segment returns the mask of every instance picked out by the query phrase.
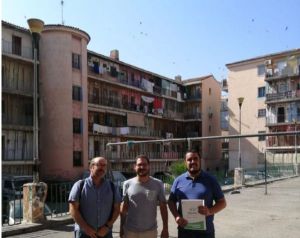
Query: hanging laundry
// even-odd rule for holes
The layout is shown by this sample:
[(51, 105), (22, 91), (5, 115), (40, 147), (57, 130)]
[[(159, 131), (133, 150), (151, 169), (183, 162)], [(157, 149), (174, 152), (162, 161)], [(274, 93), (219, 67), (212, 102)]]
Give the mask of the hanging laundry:
[(155, 100), (154, 99), (153, 97), (141, 96), (141, 97), (144, 102), (151, 103)]
[(128, 135), (129, 133), (129, 127), (120, 127), (120, 134), (123, 135)]
[(153, 104), (153, 108), (156, 109), (161, 109), (162, 107), (162, 100), (157, 98), (155, 98)]
[(94, 62), (94, 66), (93, 69), (94, 67), (94, 72), (98, 74), (99, 74), (99, 68), (98, 64), (95, 64)]
[(182, 101), (181, 93), (179, 92), (177, 92), (177, 100)]
[(173, 91), (177, 92), (177, 84), (170, 84), (170, 90)]
[(99, 67), (99, 73), (102, 74), (103, 74), (103, 69), (100, 65)]
[(154, 83), (152, 83), (147, 80), (143, 78), (142, 79), (141, 84), (141, 88), (148, 92), (154, 93), (153, 92)]

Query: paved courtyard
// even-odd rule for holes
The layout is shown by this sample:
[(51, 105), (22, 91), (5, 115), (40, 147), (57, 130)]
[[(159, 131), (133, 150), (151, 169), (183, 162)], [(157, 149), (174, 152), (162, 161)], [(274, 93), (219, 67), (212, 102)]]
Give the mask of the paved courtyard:
[[(241, 194), (236, 194), (226, 193), (227, 204), (227, 208), (215, 216), (216, 236), (218, 238), (296, 238), (300, 237), (300, 177), (288, 179), (281, 181), (274, 182), (267, 185), (267, 195), (265, 195), (265, 185), (259, 185), (241, 189)], [(69, 238), (73, 237), (72, 225), (62, 225), (57, 227), (25, 234), (16, 235), (10, 237), (22, 237)], [(169, 229), (170, 237), (177, 237), (177, 229), (173, 218), (170, 214), (169, 225)], [(114, 226), (114, 237), (119, 237), (119, 219)], [(159, 230), (161, 230), (161, 221), (159, 218)]]

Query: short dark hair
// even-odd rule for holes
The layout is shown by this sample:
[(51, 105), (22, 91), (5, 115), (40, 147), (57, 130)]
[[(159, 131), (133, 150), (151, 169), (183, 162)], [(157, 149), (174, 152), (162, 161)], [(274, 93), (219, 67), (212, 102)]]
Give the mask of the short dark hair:
[(201, 156), (198, 150), (194, 149), (190, 149), (186, 151), (184, 158), (185, 159), (187, 154), (190, 153), (194, 153), (198, 155), (200, 160), (201, 158)]
[(140, 157), (140, 159), (145, 159), (149, 165), (150, 163), (150, 162), (149, 158), (145, 155), (141, 154), (142, 155), (138, 155), (135, 160), (137, 163), (137, 161)]

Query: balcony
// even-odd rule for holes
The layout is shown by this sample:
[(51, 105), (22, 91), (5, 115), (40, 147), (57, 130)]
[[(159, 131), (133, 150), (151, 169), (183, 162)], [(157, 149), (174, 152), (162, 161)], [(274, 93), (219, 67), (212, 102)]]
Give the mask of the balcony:
[[(184, 156), (184, 152), (171, 151), (169, 152), (157, 152), (147, 151), (143, 151), (143, 154), (147, 156), (151, 160), (161, 160), (165, 162), (165, 161), (170, 160), (175, 160), (182, 159)], [(120, 162), (128, 160), (132, 160), (137, 157), (140, 153), (141, 152), (128, 152), (130, 151), (124, 152), (122, 149), (122, 152), (118, 153), (106, 151), (106, 155), (105, 156), (106, 158), (115, 162), (118, 161)]]
[(33, 94), (33, 82), (31, 81), (25, 82), (27, 83), (22, 82), (22, 80), (18, 80), (11, 78), (9, 78), (9, 74), (8, 76), (5, 72), (2, 72), (3, 77), (2, 80), (2, 91), (8, 93), (13, 93), (22, 95), (27, 96), (32, 96)]
[(197, 93), (193, 94), (184, 94), (184, 99), (187, 100), (201, 100), (202, 98), (202, 97), (201, 93)]
[(122, 102), (121, 101), (118, 97), (98, 97), (93, 95), (89, 95), (88, 102), (89, 103), (100, 105), (111, 107), (123, 109), (129, 110), (128, 109), (127, 105), (123, 106)]
[(189, 120), (201, 120), (202, 118), (201, 113), (185, 113), (184, 115), (184, 119)]
[(102, 125), (101, 125), (94, 123), (92, 128), (92, 132), (95, 134), (108, 134), (116, 136), (132, 136), (137, 137), (135, 136), (142, 137), (157, 137), (161, 138), (162, 137), (162, 133), (161, 131), (153, 130), (147, 128), (141, 127), (113, 127)]
[(12, 42), (7, 41), (2, 39), (2, 53), (6, 54), (10, 54), (13, 55), (18, 56), (29, 59), (33, 59), (33, 52), (31, 47), (25, 47), (13, 45)]
[[(30, 149), (28, 144), (26, 145), (22, 145), (22, 147), (16, 148), (6, 148), (2, 149), (2, 161), (5, 161), (7, 165), (9, 162), (13, 162), (23, 161), (21, 164), (24, 164), (24, 161), (29, 161), (33, 161), (33, 156), (31, 147)], [(12, 163), (14, 164), (16, 163)]]
[(153, 90), (154, 93), (160, 95), (162, 94), (162, 88), (156, 85), (154, 85)]
[[(291, 136), (272, 136), (268, 137), (267, 142), (266, 140), (267, 147), (277, 147), (278, 149), (282, 148), (294, 150), (295, 148), (295, 136), (293, 135), (289, 135)], [(297, 141), (299, 141), (300, 136), (297, 136)], [(299, 144), (296, 146), (299, 147)]]
[(188, 138), (200, 137), (199, 136), (199, 132), (195, 131), (190, 131), (192, 132), (187, 132), (186, 134)]
[(9, 115), (2, 113), (2, 125), (5, 126), (28, 126), (32, 127), (33, 125), (33, 116), (17, 115), (11, 116), (13, 115)]
[(280, 93), (274, 93), (266, 94), (266, 102), (276, 101), (280, 101), (292, 99), (299, 99), (300, 94), (300, 90), (296, 90), (298, 91), (288, 91)]
[(293, 67), (286, 66), (286, 67), (282, 69), (276, 68), (278, 67), (267, 68), (266, 70), (265, 81), (269, 81), (276, 80), (288, 77), (294, 77), (299, 76), (300, 69), (300, 65)]
[(267, 126), (270, 126), (278, 124), (294, 124), (294, 122), (295, 118), (297, 122), (300, 123), (300, 114), (293, 114), (295, 115), (289, 114), (276, 114), (278, 115), (273, 115), (266, 117), (266, 122)]
[(131, 86), (135, 87), (139, 89), (142, 89), (140, 85), (140, 81), (136, 80), (127, 79), (124, 75), (119, 74), (115, 77), (113, 77), (111, 76), (111, 72), (106, 69), (97, 69), (96, 67), (92, 66), (88, 66), (88, 72), (89, 74), (97, 77), (99, 74), (99, 77), (102, 77), (103, 79), (111, 81), (125, 85)]

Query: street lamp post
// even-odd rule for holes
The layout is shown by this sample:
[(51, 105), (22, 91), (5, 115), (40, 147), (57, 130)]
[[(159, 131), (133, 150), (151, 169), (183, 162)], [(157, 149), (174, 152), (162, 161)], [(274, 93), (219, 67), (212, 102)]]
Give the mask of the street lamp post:
[[(297, 176), (298, 174), (298, 168), (297, 153), (297, 134), (295, 134), (294, 138), (295, 148), (295, 165), (296, 170), (295, 172)], [(295, 129), (294, 127), (295, 133), (297, 130), (297, 120), (296, 118), (294, 122), (295, 124)]]
[[(235, 168), (234, 175), (234, 190), (230, 193), (234, 194), (238, 194), (241, 192), (238, 190), (236, 190), (244, 184), (244, 175), (241, 163), (241, 139), (239, 136), (238, 141), (238, 149), (239, 167), (237, 168)], [(241, 109), (244, 98), (242, 97), (240, 97), (236, 100), (238, 100), (239, 110), (239, 135), (241, 135)]]
[(33, 93), (33, 164), (34, 162), (33, 169), (33, 182), (37, 183), (38, 181), (39, 183), (39, 173), (38, 169), (39, 163), (39, 146), (38, 148), (39, 143), (38, 138), (39, 140), (38, 133), (39, 120), (38, 109), (38, 73), (37, 62), (38, 58), (37, 57), (38, 45), (41, 31), (42, 31), (44, 26), (44, 22), (38, 19), (32, 18), (27, 20), (33, 40), (33, 45), (34, 67), (34, 72)]
[[(32, 35), (33, 45), (34, 66), (33, 99), (33, 163), (33, 183), (28, 183), (23, 185), (23, 223), (38, 223), (46, 221), (44, 214), (44, 206), (47, 194), (47, 184), (39, 181), (39, 143), (38, 139), (39, 129), (38, 96), (38, 67), (37, 63), (38, 59), (37, 56), (39, 37), (44, 25), (44, 22), (38, 19), (31, 18), (27, 21)], [(39, 201), (38, 206), (36, 202), (36, 201)]]
[[(241, 136), (241, 109), (244, 99), (244, 97), (240, 97), (236, 100), (238, 100), (239, 110), (239, 133)], [(239, 168), (242, 168), (241, 159), (241, 138), (239, 138), (238, 142), (239, 144), (238, 143), (238, 148), (239, 164)]]

